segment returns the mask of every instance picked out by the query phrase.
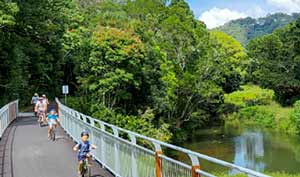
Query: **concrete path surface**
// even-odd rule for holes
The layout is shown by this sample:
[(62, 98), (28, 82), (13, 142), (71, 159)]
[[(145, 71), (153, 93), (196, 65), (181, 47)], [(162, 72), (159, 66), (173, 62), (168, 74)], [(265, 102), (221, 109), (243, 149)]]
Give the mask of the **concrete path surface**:
[[(56, 129), (57, 140), (53, 142), (47, 139), (47, 126), (40, 128), (36, 122), (36, 118), (30, 117), (20, 117), (15, 121), (13, 122), (5, 132), (0, 142), (0, 177), (77, 177), (77, 162), (76, 153), (72, 151), (74, 143), (61, 128)], [(99, 164), (93, 161), (92, 173), (92, 177), (114, 177), (109, 172), (101, 168)]]

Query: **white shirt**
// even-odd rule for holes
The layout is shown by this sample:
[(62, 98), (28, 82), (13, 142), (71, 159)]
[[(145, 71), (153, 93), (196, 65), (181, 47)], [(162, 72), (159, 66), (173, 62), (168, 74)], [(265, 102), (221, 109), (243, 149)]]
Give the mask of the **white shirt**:
[(38, 101), (36, 104), (38, 110), (40, 111), (44, 111), (45, 107), (45, 103), (42, 101)]

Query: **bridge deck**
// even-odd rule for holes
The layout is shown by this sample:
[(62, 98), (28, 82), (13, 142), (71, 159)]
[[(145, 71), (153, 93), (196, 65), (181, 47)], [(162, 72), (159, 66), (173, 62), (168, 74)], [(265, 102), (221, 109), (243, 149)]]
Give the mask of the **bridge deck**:
[[(76, 153), (71, 150), (74, 144), (72, 140), (67, 136), (61, 128), (56, 129), (57, 140), (54, 142), (47, 140), (47, 127), (40, 128), (37, 124), (36, 119), (32, 117), (19, 117), (5, 132), (0, 143), (0, 177), (77, 177), (76, 166), (77, 161), (76, 157)], [(94, 162), (92, 169), (92, 173), (93, 177), (113, 177), (110, 173), (102, 168)]]

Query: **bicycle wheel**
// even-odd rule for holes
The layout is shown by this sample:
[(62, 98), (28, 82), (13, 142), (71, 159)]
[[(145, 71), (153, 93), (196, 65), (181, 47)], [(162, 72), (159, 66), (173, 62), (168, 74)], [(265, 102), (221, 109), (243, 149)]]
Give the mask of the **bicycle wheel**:
[(81, 169), (81, 175), (82, 177), (86, 177), (86, 171), (87, 171), (85, 163), (85, 161)]
[(87, 171), (86, 175), (87, 173), (87, 177), (91, 177), (91, 168), (88, 164)]
[(84, 168), (83, 169), (82, 177), (91, 177), (91, 168), (88, 166), (87, 166)]
[(40, 118), (39, 126), (42, 127), (43, 123), (41, 119)]
[(52, 133), (52, 141), (55, 141), (56, 135), (54, 130), (53, 128), (51, 135)]

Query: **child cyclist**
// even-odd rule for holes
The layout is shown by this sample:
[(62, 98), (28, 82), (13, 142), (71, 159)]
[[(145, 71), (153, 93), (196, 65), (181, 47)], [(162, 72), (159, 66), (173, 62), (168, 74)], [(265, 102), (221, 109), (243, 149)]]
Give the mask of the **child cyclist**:
[(90, 150), (92, 149), (96, 149), (97, 147), (93, 144), (90, 143), (88, 139), (89, 139), (89, 133), (85, 131), (84, 130), (81, 134), (81, 142), (75, 145), (73, 149), (74, 151), (78, 151), (78, 175), (82, 174), (81, 173), (82, 166), (83, 164), (83, 162), (87, 157), (88, 161), (89, 166), (91, 163), (91, 157)]
[(48, 138), (50, 138), (51, 132), (52, 130), (53, 132), (53, 127), (57, 128), (57, 122), (59, 121), (58, 116), (58, 115), (55, 109), (51, 109), (49, 113), (48, 115), (47, 113), (47, 121), (49, 126), (48, 129)]

